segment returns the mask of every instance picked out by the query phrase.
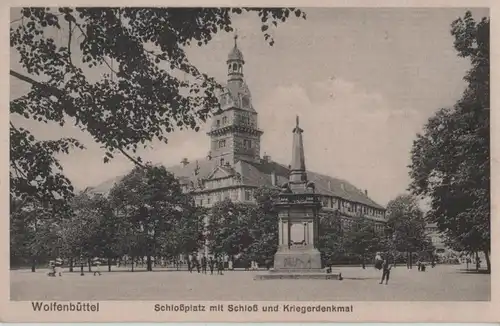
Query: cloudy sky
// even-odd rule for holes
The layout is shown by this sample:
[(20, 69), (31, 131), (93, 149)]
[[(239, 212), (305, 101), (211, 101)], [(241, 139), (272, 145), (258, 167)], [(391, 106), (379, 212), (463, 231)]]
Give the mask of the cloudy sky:
[[(307, 20), (293, 19), (273, 30), (275, 44), (272, 48), (263, 40), (257, 15), (245, 15), (234, 19), (239, 35), (238, 44), (245, 57), (245, 77), (252, 93), (254, 106), (258, 112), (260, 128), (264, 131), (261, 147), (261, 154), (267, 153), (276, 161), (289, 165), (291, 153), (292, 132), (295, 116), (299, 115), (304, 134), (306, 161), (308, 169), (345, 179), (362, 189), (367, 189), (373, 199), (384, 205), (391, 199), (406, 190), (409, 182), (408, 172), (409, 154), (413, 140), (427, 119), (439, 108), (453, 105), (460, 97), (465, 85), (462, 78), (469, 65), (468, 61), (458, 58), (453, 48), (453, 39), (449, 33), (451, 21), (464, 14), (465, 9), (409, 9), (315, 8), (306, 10)], [(17, 125), (27, 127), (37, 136), (44, 139), (75, 137), (84, 143), (88, 149), (61, 158), (65, 173), (77, 188), (93, 186), (130, 170), (133, 164), (124, 157), (116, 157), (111, 163), (102, 164), (103, 153), (99, 146), (93, 143), (89, 135), (68, 125), (62, 128), (54, 125), (37, 124), (11, 114), (11, 120)], [(205, 157), (209, 148), (209, 140), (204, 132), (176, 132), (170, 135), (168, 144), (153, 143), (152, 148), (141, 152), (143, 158), (154, 163), (177, 164), (184, 156), (191, 160)], [(233, 34), (220, 33), (206, 46), (186, 49), (190, 58), (200, 69), (222, 81), (226, 79), (225, 59), (233, 44)], [(11, 98), (17, 97), (28, 91), (28, 85), (11, 77)], [(16, 53), (11, 50), (11, 69), (21, 70)], [(474, 17), (488, 16), (487, 10), (473, 9)]]

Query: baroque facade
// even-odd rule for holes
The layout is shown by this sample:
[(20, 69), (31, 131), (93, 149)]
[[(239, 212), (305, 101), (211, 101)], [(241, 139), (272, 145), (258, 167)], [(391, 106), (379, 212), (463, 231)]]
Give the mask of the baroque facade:
[[(208, 207), (219, 201), (229, 198), (233, 201), (246, 202), (254, 202), (253, 191), (261, 186), (279, 187), (288, 181), (291, 166), (272, 161), (269, 155), (260, 156), (260, 144), (263, 131), (258, 128), (258, 114), (252, 104), (252, 97), (244, 78), (244, 57), (237, 45), (236, 36), (234, 46), (227, 57), (227, 83), (220, 100), (220, 109), (213, 117), (208, 137), (210, 137), (210, 148), (206, 157), (189, 162), (185, 157), (178, 165), (167, 168), (181, 181), (184, 191), (191, 193), (194, 197), (197, 205)], [(366, 218), (373, 221), (377, 230), (382, 230), (385, 224), (385, 209), (370, 198), (366, 190), (362, 191), (346, 181), (311, 171), (307, 171), (308, 180), (314, 183), (323, 205), (322, 214), (333, 213), (340, 217), (343, 225), (348, 226), (358, 218)], [(121, 178), (116, 178), (94, 188), (93, 192), (106, 192)]]

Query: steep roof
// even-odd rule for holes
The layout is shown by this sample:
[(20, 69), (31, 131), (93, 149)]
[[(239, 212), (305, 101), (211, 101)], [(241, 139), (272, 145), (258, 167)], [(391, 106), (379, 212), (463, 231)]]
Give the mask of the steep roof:
[[(234, 171), (241, 175), (242, 185), (256, 187), (265, 185), (272, 186), (272, 174), (275, 173), (277, 185), (281, 185), (288, 181), (289, 169), (285, 166), (276, 162), (270, 161), (263, 161), (259, 164), (245, 161), (238, 161), (234, 167)], [(354, 202), (363, 204), (380, 209), (385, 209), (371, 199), (361, 190), (344, 180), (317, 173), (311, 171), (307, 171), (308, 180), (314, 182), (316, 186), (317, 193), (324, 195), (337, 197)], [(166, 168), (172, 173), (181, 180), (182, 185), (192, 182), (197, 185), (197, 179), (202, 178), (206, 178), (214, 171), (214, 162), (207, 159), (200, 159), (189, 163), (176, 165)], [(91, 189), (91, 192), (108, 193), (115, 183), (119, 182), (123, 176), (120, 176), (106, 181)], [(198, 174), (194, 175), (197, 168)]]

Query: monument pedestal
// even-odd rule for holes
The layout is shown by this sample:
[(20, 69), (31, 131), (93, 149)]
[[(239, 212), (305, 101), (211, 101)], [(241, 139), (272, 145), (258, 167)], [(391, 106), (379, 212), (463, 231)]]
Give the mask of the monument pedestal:
[(321, 268), (321, 255), (319, 251), (314, 248), (296, 249), (278, 251), (275, 255), (274, 260), (274, 269), (272, 269), (266, 273), (257, 274), (254, 279), (257, 280), (293, 279), (341, 280), (342, 278), (341, 273), (333, 271), (331, 273), (327, 273), (326, 269)]

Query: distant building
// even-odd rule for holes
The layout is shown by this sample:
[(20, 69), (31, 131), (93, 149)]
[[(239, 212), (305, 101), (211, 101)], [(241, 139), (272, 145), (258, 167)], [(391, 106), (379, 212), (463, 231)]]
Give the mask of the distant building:
[[(253, 191), (260, 186), (278, 187), (287, 182), (290, 171), (290, 166), (273, 161), (270, 155), (261, 156), (261, 138), (263, 131), (258, 128), (258, 114), (253, 106), (250, 90), (245, 82), (243, 70), (245, 63), (243, 55), (239, 49), (235, 38), (234, 46), (226, 60), (228, 77), (226, 86), (220, 100), (220, 110), (213, 116), (211, 128), (207, 135), (211, 138), (210, 148), (206, 157), (190, 161), (186, 158), (182, 159), (180, 164), (167, 169), (180, 179), (185, 191), (193, 195), (197, 205), (208, 207), (226, 198), (239, 202), (254, 202)], [(372, 220), (378, 230), (382, 230), (385, 223), (385, 208), (369, 198), (368, 192), (358, 189), (346, 181), (307, 170), (308, 180), (314, 182), (323, 204), (323, 212), (337, 212), (344, 225), (349, 225), (357, 218), (366, 218)], [(93, 192), (106, 192), (122, 177), (118, 177), (94, 188)]]

